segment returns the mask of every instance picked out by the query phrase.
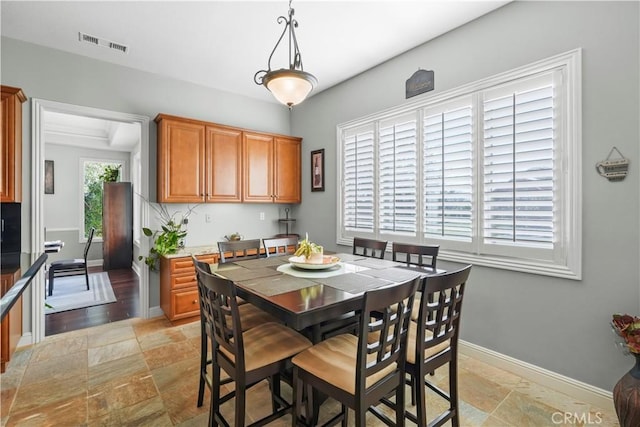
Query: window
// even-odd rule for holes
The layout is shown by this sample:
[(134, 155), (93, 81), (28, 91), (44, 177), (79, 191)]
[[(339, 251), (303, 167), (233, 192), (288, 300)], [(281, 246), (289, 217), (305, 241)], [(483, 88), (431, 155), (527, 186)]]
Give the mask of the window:
[(451, 260), (574, 279), (581, 278), (580, 99), (580, 50), (575, 50), (450, 91), (338, 126), (339, 187), (339, 206), (338, 243), (349, 245), (354, 236), (404, 242), (440, 244), (440, 257)]
[(103, 180), (101, 177), (107, 167), (115, 167), (122, 166), (122, 162), (115, 160), (91, 160), (81, 159), (82, 171), (82, 179), (83, 191), (81, 219), (82, 223), (80, 228), (82, 231), (81, 240), (87, 240), (90, 228), (95, 228), (95, 238), (99, 241), (102, 237), (102, 212), (103, 190)]

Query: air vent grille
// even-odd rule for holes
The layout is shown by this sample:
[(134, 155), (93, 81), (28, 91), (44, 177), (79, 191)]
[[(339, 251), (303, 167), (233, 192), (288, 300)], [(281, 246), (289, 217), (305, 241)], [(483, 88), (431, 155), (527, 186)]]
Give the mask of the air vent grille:
[(127, 53), (129, 49), (126, 45), (108, 40), (104, 39), (91, 35), (85, 33), (79, 32), (79, 41), (82, 42), (93, 44), (93, 45), (115, 50), (122, 53)]

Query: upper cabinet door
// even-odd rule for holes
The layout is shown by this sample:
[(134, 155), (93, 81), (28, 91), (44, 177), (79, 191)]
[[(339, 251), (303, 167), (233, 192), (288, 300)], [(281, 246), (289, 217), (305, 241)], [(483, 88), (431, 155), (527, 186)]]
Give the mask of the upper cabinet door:
[(274, 178), (275, 198), (274, 202), (279, 203), (301, 203), (301, 140), (298, 138), (292, 138), (276, 137), (275, 141), (274, 158), (275, 168)]
[(1, 90), (2, 128), (2, 147), (0, 155), (0, 202), (22, 202), (22, 103), (27, 100), (21, 89), (6, 86), (2, 86)]
[(207, 173), (206, 184), (206, 202), (242, 202), (242, 131), (238, 129), (212, 126), (206, 126), (206, 168)]
[(205, 202), (205, 125), (200, 123), (166, 118), (159, 116), (158, 141), (157, 194), (158, 202), (191, 203)]
[(244, 132), (243, 156), (244, 158), (244, 202), (273, 202), (275, 197), (273, 183), (274, 172), (273, 169), (273, 145), (274, 137), (266, 135), (254, 133)]

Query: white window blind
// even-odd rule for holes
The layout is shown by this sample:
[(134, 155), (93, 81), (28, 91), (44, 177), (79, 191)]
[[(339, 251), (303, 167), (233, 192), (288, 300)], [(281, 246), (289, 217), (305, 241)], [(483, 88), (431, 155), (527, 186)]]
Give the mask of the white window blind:
[(374, 144), (374, 126), (365, 127), (351, 130), (345, 133), (343, 149), (343, 217), (345, 229), (354, 232), (373, 232), (374, 228)]
[(417, 231), (417, 126), (416, 113), (387, 120), (381, 122), (379, 128), (378, 157), (378, 187), (379, 227), (380, 233), (391, 233), (415, 236)]
[(418, 100), (338, 126), (338, 153), (342, 166), (339, 170), (339, 192), (338, 244), (350, 245), (354, 236), (422, 244), (439, 244), (442, 259), (573, 279), (581, 279), (581, 99), (580, 50), (574, 50), (441, 93), (428, 95)]
[(524, 91), (510, 90), (508, 86), (497, 91), (504, 93), (505, 89), (511, 93), (494, 96), (488, 91), (483, 102), (484, 114), (484, 219), (483, 230), (485, 243), (494, 244), (528, 244), (552, 249), (554, 238), (554, 90), (552, 79), (548, 77), (529, 82)]
[(473, 172), (472, 155), (473, 120), (471, 103), (469, 99), (461, 106), (456, 105), (449, 109), (445, 108), (438, 110), (433, 109), (425, 111), (423, 131), (424, 139), (423, 149), (424, 231), (425, 238), (436, 238), (447, 237), (470, 242), (473, 234), (473, 185), (472, 176)]

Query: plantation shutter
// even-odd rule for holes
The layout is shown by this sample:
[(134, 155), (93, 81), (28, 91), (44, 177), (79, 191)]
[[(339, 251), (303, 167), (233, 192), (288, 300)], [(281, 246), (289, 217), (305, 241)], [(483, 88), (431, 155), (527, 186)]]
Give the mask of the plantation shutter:
[(378, 178), (379, 228), (381, 233), (396, 233), (415, 236), (417, 231), (417, 126), (416, 113), (381, 121), (379, 127)]
[(484, 242), (492, 244), (517, 243), (552, 248), (554, 240), (554, 215), (553, 206), (554, 184), (554, 94), (553, 75), (549, 74), (487, 92), (484, 97), (484, 161)]
[(423, 172), (424, 212), (423, 217), (425, 238), (450, 238), (470, 242), (473, 234), (472, 214), (473, 210), (473, 111), (469, 97), (443, 106), (437, 110), (429, 109), (425, 111), (423, 126), (424, 145), (423, 150)]
[(371, 125), (345, 131), (343, 139), (343, 223), (346, 230), (353, 232), (360, 232), (373, 233), (374, 227), (374, 127)]

